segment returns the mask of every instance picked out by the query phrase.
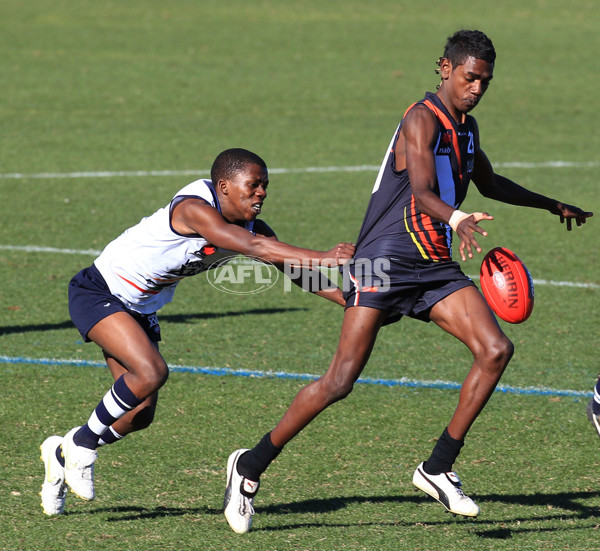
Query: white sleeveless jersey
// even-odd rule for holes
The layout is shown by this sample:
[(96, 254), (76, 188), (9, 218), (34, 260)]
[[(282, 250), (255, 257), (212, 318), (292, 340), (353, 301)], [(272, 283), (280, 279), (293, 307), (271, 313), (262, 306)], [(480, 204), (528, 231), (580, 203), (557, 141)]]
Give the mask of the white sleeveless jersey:
[[(171, 210), (181, 199), (189, 197), (201, 198), (220, 211), (218, 200), (211, 181), (207, 180), (198, 180), (181, 189), (167, 206), (144, 218), (136, 225), (128, 229), (107, 245), (94, 263), (106, 281), (111, 293), (122, 301), (128, 308), (139, 313), (148, 314), (155, 312), (172, 300), (176, 286), (182, 279), (211, 269), (238, 253), (216, 247), (200, 236), (185, 236), (175, 232), (171, 225)], [(248, 231), (253, 232), (254, 222), (247, 222), (245, 227)]]

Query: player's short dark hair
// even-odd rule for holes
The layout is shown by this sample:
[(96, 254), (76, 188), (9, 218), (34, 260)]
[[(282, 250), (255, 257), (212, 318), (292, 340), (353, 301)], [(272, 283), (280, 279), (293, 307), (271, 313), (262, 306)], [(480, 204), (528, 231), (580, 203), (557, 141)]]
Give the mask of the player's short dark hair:
[(251, 151), (241, 148), (232, 148), (221, 152), (216, 158), (211, 168), (211, 179), (215, 184), (220, 180), (231, 180), (236, 174), (245, 169), (246, 166), (254, 164), (266, 169), (266, 164), (263, 159)]
[(492, 42), (483, 32), (476, 30), (459, 30), (453, 36), (448, 37), (442, 58), (446, 58), (451, 62), (453, 67), (464, 64), (469, 56), (471, 56), (477, 59), (481, 59), (489, 63), (494, 63), (496, 58), (496, 52)]

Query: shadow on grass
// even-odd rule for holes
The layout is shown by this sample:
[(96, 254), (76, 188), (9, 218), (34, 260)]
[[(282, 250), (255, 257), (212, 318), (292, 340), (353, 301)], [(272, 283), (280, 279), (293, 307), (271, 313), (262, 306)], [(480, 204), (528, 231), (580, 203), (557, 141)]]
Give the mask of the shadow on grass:
[[(413, 503), (417, 504), (429, 502), (433, 503), (432, 498), (420, 493), (414, 495), (382, 496), (353, 496), (323, 499), (307, 500), (285, 504), (276, 504), (257, 508), (257, 511), (272, 514), (318, 513), (325, 513), (341, 509), (356, 503)], [(600, 491), (596, 492), (577, 492), (546, 494), (512, 495), (491, 494), (483, 495), (472, 495), (477, 502), (501, 503), (525, 506), (545, 506), (551, 510), (555, 508), (580, 514), (581, 519), (596, 516), (600, 513), (599, 507), (588, 507), (574, 500), (590, 499), (600, 497)]]
[(0, 327), (0, 336), (16, 333), (41, 332), (66, 329), (72, 328), (75, 329), (73, 324), (70, 320), (58, 323), (48, 323), (17, 326), (12, 326)]
[[(483, 495), (478, 498), (478, 502), (501, 503), (523, 507), (546, 507), (548, 515), (531, 517), (515, 517), (508, 519), (499, 519), (495, 521), (485, 519), (488, 523), (497, 525), (487, 530), (478, 530), (474, 532), (477, 536), (488, 539), (511, 539), (513, 535), (531, 532), (554, 532), (556, 527), (541, 528), (537, 523), (544, 521), (594, 519), (594, 526), (600, 513), (600, 506), (588, 506), (577, 501), (600, 498), (600, 492), (565, 492), (552, 494), (504, 495), (494, 494)], [(574, 525), (570, 526), (566, 525), (565, 530), (584, 529), (589, 529), (589, 526)], [(520, 524), (529, 521), (536, 521), (536, 527), (527, 527)], [(518, 526), (509, 528), (505, 523), (518, 523)], [(501, 523), (504, 526), (496, 526)]]
[[(489, 539), (511, 539), (515, 534), (531, 532), (555, 531), (555, 527), (542, 528), (538, 523), (546, 521), (594, 519), (594, 525), (600, 513), (600, 508), (596, 506), (588, 506), (579, 501), (600, 498), (600, 492), (565, 492), (565, 493), (501, 495), (497, 494), (477, 495), (473, 496), (480, 503), (489, 503), (490, 507), (484, 509), (484, 516), (477, 519), (448, 515), (440, 521), (438, 512), (429, 522), (422, 514), (419, 524), (431, 526), (455, 524), (462, 522), (476, 528), (473, 533), (479, 537)], [(375, 496), (353, 496), (304, 500), (295, 502), (269, 505), (256, 508), (257, 514), (283, 515), (324, 514), (342, 510), (347, 507), (357, 504), (434, 504), (433, 500), (427, 496), (419, 494), (409, 495)], [(165, 517), (174, 517), (188, 515), (223, 515), (222, 509), (207, 506), (195, 507), (164, 507), (148, 508), (136, 506), (99, 508), (85, 513), (108, 514), (107, 522), (132, 521)], [(415, 526), (416, 522), (399, 521), (395, 522), (365, 522), (349, 524), (322, 522), (307, 523), (303, 522), (287, 524), (283, 526), (264, 526), (256, 531), (278, 531), (311, 527), (330, 526), (370, 525), (393, 526)], [(516, 505), (521, 509), (515, 509), (515, 516), (498, 518), (489, 518), (485, 514), (493, 512), (493, 503)], [(549, 512), (544, 515), (523, 515), (523, 507), (544, 507)], [(590, 526), (574, 525), (565, 525), (565, 530), (588, 529)], [(536, 522), (536, 527), (528, 527), (522, 523)], [(76, 515), (81, 513), (73, 512), (71, 514)]]
[[(431, 521), (422, 516), (419, 523), (402, 521), (390, 522), (363, 522), (350, 524), (312, 523), (303, 522), (281, 526), (264, 526), (256, 531), (283, 531), (293, 529), (327, 526), (340, 527), (356, 525), (366, 525), (410, 527), (419, 524), (430, 526), (440, 526), (461, 523), (474, 528), (473, 534), (481, 538), (497, 540), (510, 539), (515, 535), (533, 532), (556, 532), (556, 526), (548, 527), (540, 527), (539, 522), (549, 522), (592, 519), (594, 527), (600, 514), (600, 508), (596, 506), (587, 506), (575, 500), (600, 499), (600, 492), (570, 492), (565, 493), (535, 494), (527, 495), (519, 494), (511, 495), (489, 494), (472, 496), (480, 503), (490, 503), (490, 508), (485, 508), (483, 517), (473, 518), (448, 514), (443, 520), (433, 520), (440, 517), (437, 512)], [(419, 494), (412, 496), (408, 495), (388, 496), (355, 496), (301, 501), (287, 504), (278, 504), (256, 509), (257, 513), (266, 513), (280, 515), (314, 513), (327, 513), (343, 509), (353, 504), (370, 503), (374, 504), (385, 503), (435, 504), (432, 498)], [(523, 510), (519, 508), (517, 516), (496, 518), (485, 517), (485, 512), (491, 512), (494, 502), (525, 507), (544, 507), (549, 513), (545, 515), (522, 515)], [(565, 525), (564, 530), (588, 530), (590, 525)], [(535, 522), (535, 527), (527, 526), (527, 522)], [(440, 506), (435, 505), (438, 511)]]
[[(195, 320), (204, 320), (251, 315), (268, 315), (292, 312), (306, 311), (306, 308), (270, 308), (268, 309), (255, 309), (236, 311), (199, 313), (193, 314), (171, 314), (159, 315), (159, 322), (164, 322), (177, 324), (184, 323), (188, 323)], [(67, 329), (76, 329), (70, 320), (57, 323), (32, 324), (28, 325), (0, 327), (0, 336), (17, 333), (40, 332)]]
[(222, 509), (211, 508), (206, 506), (198, 507), (165, 507), (159, 506), (154, 508), (150, 508), (138, 506), (122, 506), (120, 507), (107, 507), (84, 511), (77, 511), (69, 512), (68, 515), (88, 514), (92, 513), (97, 514), (103, 513), (108, 515), (107, 522), (135, 521), (148, 519), (167, 518), (184, 516), (189, 515), (223, 515)]

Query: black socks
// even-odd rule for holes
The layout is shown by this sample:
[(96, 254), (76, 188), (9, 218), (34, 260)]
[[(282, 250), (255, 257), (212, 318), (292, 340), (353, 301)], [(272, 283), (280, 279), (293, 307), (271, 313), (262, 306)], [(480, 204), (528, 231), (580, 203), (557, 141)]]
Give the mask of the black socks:
[[(240, 456), (237, 465), (238, 474), (252, 481), (259, 481), (260, 477), (274, 459), (278, 456), (282, 449), (273, 445), (270, 438), (270, 433), (267, 433), (254, 448)], [(446, 428), (437, 442), (429, 459), (425, 462), (423, 467), (426, 473), (431, 475), (435, 475), (451, 471), (452, 467), (464, 444), (464, 441), (457, 440), (451, 437)]]
[(429, 459), (424, 463), (423, 468), (426, 473), (432, 475), (436, 475), (447, 472), (452, 471), (452, 466), (464, 445), (464, 441), (454, 439), (449, 434), (446, 428), (436, 444)]
[(240, 456), (237, 465), (238, 474), (252, 481), (259, 481), (260, 476), (267, 468), (272, 461), (278, 456), (282, 449), (273, 445), (270, 438), (270, 433), (267, 433), (254, 448)]

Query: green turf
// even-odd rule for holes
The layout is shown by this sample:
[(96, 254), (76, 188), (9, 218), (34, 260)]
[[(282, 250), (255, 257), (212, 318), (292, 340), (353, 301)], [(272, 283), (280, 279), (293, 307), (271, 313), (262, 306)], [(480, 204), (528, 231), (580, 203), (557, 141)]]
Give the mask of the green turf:
[[(598, 213), (600, 203), (596, 190), (600, 143), (593, 102), (597, 94), (598, 11), (594, 1), (485, 2), (327, 1), (79, 2), (35, 0), (0, 4), (1, 86), (0, 175), (23, 174), (21, 178), (0, 178), (0, 246), (95, 250), (170, 199), (193, 176), (37, 178), (38, 173), (206, 170), (224, 147), (243, 146), (258, 152), (272, 168), (377, 166), (406, 106), (437, 85), (433, 68), (447, 35), (462, 27), (479, 27), (493, 38), (498, 54), (494, 81), (477, 111), (483, 146), (494, 164), (566, 162), (576, 166), (497, 169), (527, 187)], [(587, 398), (496, 393), (473, 428), (455, 467), (483, 511), (476, 521), (455, 519), (429, 498), (411, 489), (413, 467), (425, 458), (456, 407), (457, 391), (359, 385), (351, 397), (324, 413), (290, 445), (263, 478), (253, 532), (241, 537), (230, 531), (221, 512), (226, 456), (237, 447), (253, 445), (277, 421), (303, 382), (287, 380), (173, 373), (162, 393), (157, 419), (151, 429), (101, 451), (97, 467), (97, 502), (85, 505), (69, 495), (66, 515), (49, 520), (41, 512), (38, 493), (43, 471), (37, 448), (46, 435), (62, 433), (85, 419), (111, 382), (107, 369), (1, 362), (0, 371), (0, 550), (70, 549), (347, 550), (553, 550), (598, 548), (598, 440), (584, 415)], [(490, 202), (472, 191), (462, 210), (486, 210), (494, 215), (484, 249), (500, 245), (516, 250), (537, 280), (591, 284), (588, 288), (538, 284), (533, 315), (523, 326), (501, 325), (517, 347), (502, 384), (590, 392), (599, 370), (598, 257), (597, 219), (569, 233), (550, 214)], [(202, 275), (180, 284), (174, 302), (161, 311), (162, 351), (170, 364), (320, 374), (326, 369), (337, 344), (342, 310), (297, 289), (285, 294), (282, 282), (259, 296), (232, 296), (216, 291)], [(69, 321), (65, 291), (71, 275), (92, 261), (93, 255), (0, 249), (0, 355), (11, 358), (102, 360), (95, 345), (84, 345)], [(263, 217), (285, 241), (321, 249), (356, 237), (376, 174), (375, 172), (273, 173)], [(372, 378), (461, 381), (471, 360), (462, 346), (433, 326), (406, 320), (383, 329), (364, 376)], [(465, 263), (465, 273), (478, 274), (479, 258)]]

